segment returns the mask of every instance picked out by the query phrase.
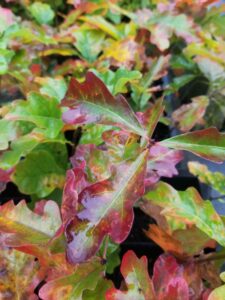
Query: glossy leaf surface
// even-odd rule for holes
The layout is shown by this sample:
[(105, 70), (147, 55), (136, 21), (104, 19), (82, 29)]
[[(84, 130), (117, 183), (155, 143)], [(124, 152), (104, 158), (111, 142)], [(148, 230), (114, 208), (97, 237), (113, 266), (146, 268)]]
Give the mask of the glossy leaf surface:
[(201, 130), (188, 133), (170, 138), (165, 140), (159, 143), (167, 147), (180, 150), (184, 150), (192, 152), (197, 155), (209, 160), (216, 162), (223, 162), (225, 159), (225, 134), (220, 132), (215, 128), (210, 128)]
[[(67, 240), (68, 242), (67, 253), (68, 260), (73, 263), (81, 262), (94, 255), (98, 249), (105, 235), (109, 235), (115, 243), (120, 243), (126, 238), (130, 231), (133, 221), (133, 205), (144, 192), (144, 180), (146, 164), (147, 151), (144, 151), (132, 162), (128, 164), (122, 164), (117, 167), (114, 178), (98, 182), (86, 188), (80, 193), (78, 198), (80, 207), (79, 211), (76, 216), (67, 227), (66, 232)], [(135, 189), (132, 188), (135, 184)]]
[(62, 106), (68, 106), (75, 109), (67, 111), (64, 115), (64, 121), (75, 124), (92, 123), (94, 122), (104, 124), (116, 125), (121, 126), (130, 131), (141, 135), (145, 135), (145, 131), (141, 126), (127, 102), (122, 96), (118, 96), (117, 98), (113, 97), (100, 79), (92, 73), (88, 72), (86, 77), (86, 81), (84, 83), (80, 83), (74, 78), (70, 81), (69, 89), (65, 97), (62, 102)]

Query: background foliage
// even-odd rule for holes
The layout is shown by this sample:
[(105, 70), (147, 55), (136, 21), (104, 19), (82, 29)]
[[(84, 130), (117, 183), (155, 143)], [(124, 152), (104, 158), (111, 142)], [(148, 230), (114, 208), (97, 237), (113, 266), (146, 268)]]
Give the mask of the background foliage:
[[(0, 15), (0, 190), (3, 202), (0, 208), (1, 271), (0, 282), (0, 299), (50, 299), (163, 300), (224, 300), (225, 291), (223, 265), (225, 254), (225, 232), (224, 217), (214, 207), (210, 199), (205, 199), (194, 186), (184, 190), (177, 190), (165, 180), (179, 174), (177, 164), (181, 162), (187, 150), (200, 158), (221, 164), (225, 159), (225, 136), (224, 132), (225, 102), (225, 43), (224, 39), (225, 5), (215, 0), (136, 1), (70, 0), (45, 1), (1, 0)], [(120, 245), (129, 236), (134, 224), (134, 208), (142, 210), (148, 219), (149, 226), (143, 230), (148, 238), (159, 246), (164, 252), (153, 263), (144, 256), (140, 258), (131, 250), (125, 253), (121, 261)], [(211, 171), (206, 164), (190, 160), (187, 167), (194, 176), (220, 193), (219, 198), (224, 198), (225, 174)], [(17, 187), (20, 201), (3, 201), (3, 195), (7, 194), (11, 187)], [(120, 264), (121, 285), (113, 279)], [(152, 257), (146, 248), (146, 256)]]

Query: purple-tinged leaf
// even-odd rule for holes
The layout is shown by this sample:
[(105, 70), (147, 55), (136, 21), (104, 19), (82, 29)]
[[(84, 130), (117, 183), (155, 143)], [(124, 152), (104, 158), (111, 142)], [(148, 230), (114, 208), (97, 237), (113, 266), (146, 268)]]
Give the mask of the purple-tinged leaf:
[(66, 229), (66, 235), (68, 244), (67, 249), (67, 257), (69, 262), (74, 263), (78, 263), (86, 260), (95, 254), (99, 248), (104, 236), (109, 235), (115, 243), (120, 243), (126, 238), (130, 231), (133, 220), (133, 206), (138, 199), (144, 194), (144, 180), (148, 150), (144, 150), (134, 161), (120, 164), (114, 168), (114, 176), (110, 179), (99, 182), (87, 187), (80, 193), (78, 198), (79, 204), (79, 211), (72, 221), (68, 225)]
[(86, 76), (86, 81), (83, 83), (79, 83), (74, 77), (71, 80), (68, 91), (65, 97), (62, 101), (62, 106), (67, 106), (73, 109), (64, 113), (63, 118), (66, 123), (73, 124), (82, 124), (95, 123), (118, 126), (142, 136), (146, 136), (146, 132), (144, 130), (124, 97), (120, 95), (116, 97), (112, 95), (104, 84), (97, 76), (90, 72), (88, 72)]
[(183, 156), (181, 151), (176, 151), (172, 150), (160, 145), (160, 143), (157, 143), (151, 147), (149, 151), (149, 153), (147, 165), (147, 175), (145, 181), (146, 185), (149, 186), (157, 182), (160, 178), (161, 177), (171, 177), (178, 174), (177, 170), (175, 166), (183, 159)]

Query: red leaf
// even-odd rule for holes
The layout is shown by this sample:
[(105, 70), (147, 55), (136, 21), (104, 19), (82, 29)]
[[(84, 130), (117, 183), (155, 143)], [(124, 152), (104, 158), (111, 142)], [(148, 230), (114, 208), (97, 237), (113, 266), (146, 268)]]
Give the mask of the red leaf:
[(157, 124), (162, 113), (164, 109), (164, 106), (162, 105), (163, 101), (163, 99), (159, 99), (155, 104), (143, 113), (137, 113), (138, 118), (141, 123), (146, 130), (148, 134), (148, 137), (151, 138)]
[(144, 256), (138, 259), (133, 251), (128, 251), (123, 257), (121, 268), (121, 272), (125, 280), (127, 288), (127, 291), (121, 291), (114, 288), (109, 289), (106, 293), (106, 300), (136, 300), (140, 299), (147, 300), (151, 300), (155, 299), (153, 285), (148, 273), (148, 264), (146, 256)]
[(157, 300), (189, 300), (189, 291), (187, 283), (184, 277), (184, 269), (182, 265), (179, 265), (174, 257), (169, 255), (161, 255), (157, 260), (154, 266), (153, 279), (154, 288), (157, 295)]
[(63, 118), (66, 123), (73, 124), (79, 124), (98, 123), (103, 124), (116, 125), (142, 136), (146, 136), (146, 132), (144, 130), (124, 97), (120, 95), (115, 97), (111, 94), (105, 85), (97, 76), (90, 72), (88, 72), (86, 76), (86, 82), (80, 83), (74, 78), (71, 79), (68, 91), (65, 97), (62, 101), (62, 106), (67, 106), (73, 109), (64, 113)]
[(139, 155), (135, 161), (121, 163), (114, 167), (114, 175), (110, 179), (98, 182), (85, 188), (79, 195), (78, 199), (79, 211), (72, 221), (67, 225), (66, 233), (68, 244), (67, 251), (67, 255), (69, 262), (76, 263), (84, 261), (94, 255), (97, 251), (105, 235), (109, 235), (115, 243), (120, 243), (126, 238), (130, 231), (133, 220), (133, 204), (144, 194), (144, 180), (147, 154), (146, 150)]

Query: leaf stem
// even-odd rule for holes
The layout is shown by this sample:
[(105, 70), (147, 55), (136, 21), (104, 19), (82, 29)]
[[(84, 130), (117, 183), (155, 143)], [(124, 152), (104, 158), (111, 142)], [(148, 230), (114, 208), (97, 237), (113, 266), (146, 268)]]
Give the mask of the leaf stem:
[(203, 263), (208, 261), (212, 261), (216, 260), (225, 259), (225, 253), (208, 253), (210, 254), (206, 254), (202, 256), (195, 258), (194, 262), (195, 261), (197, 263)]

